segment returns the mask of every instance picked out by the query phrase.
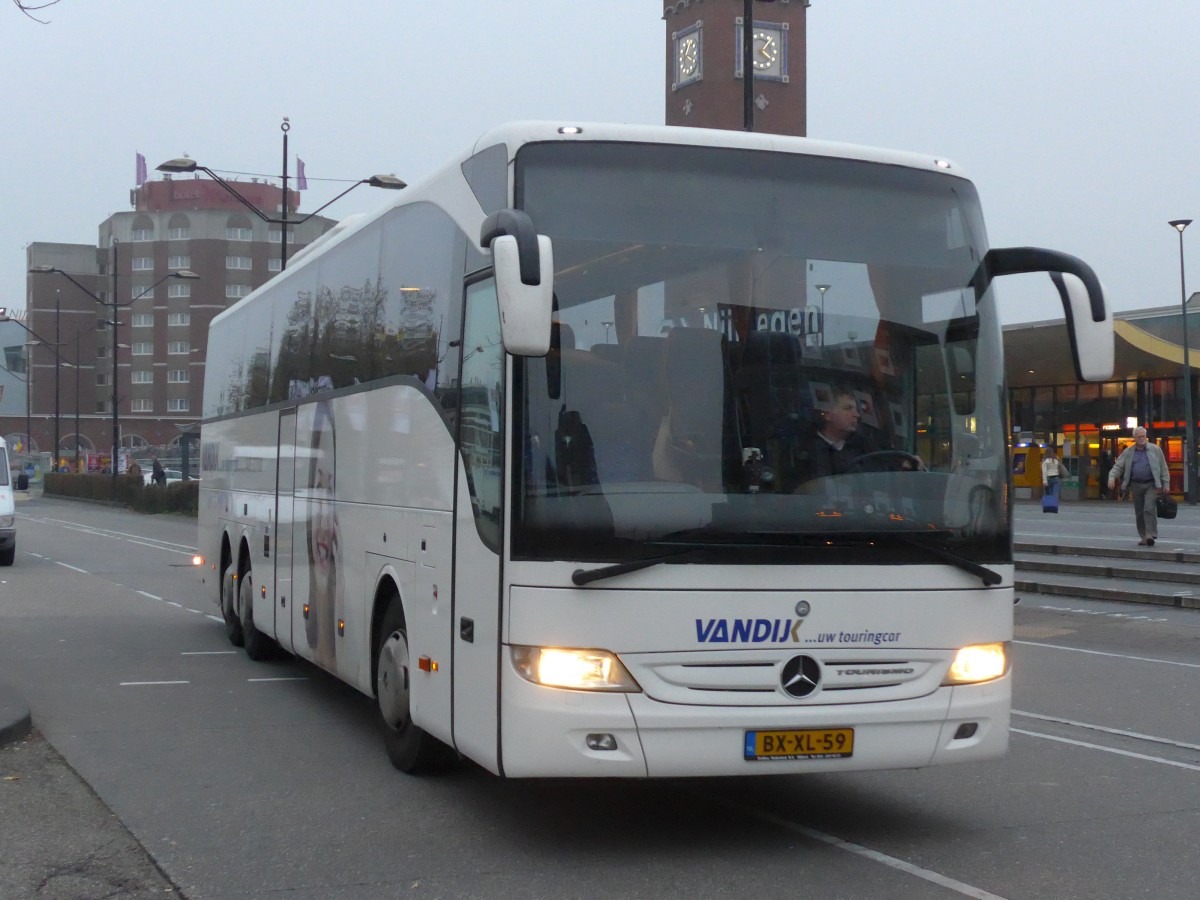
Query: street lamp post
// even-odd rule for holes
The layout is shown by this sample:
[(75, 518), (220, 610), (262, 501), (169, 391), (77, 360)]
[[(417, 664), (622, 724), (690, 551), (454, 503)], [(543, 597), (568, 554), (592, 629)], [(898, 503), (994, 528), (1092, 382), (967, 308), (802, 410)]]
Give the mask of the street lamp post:
[(398, 190), (407, 187), (406, 183), (392, 174), (379, 174), (355, 182), (349, 187), (314, 211), (298, 219), (291, 219), (288, 214), (288, 133), (291, 128), (286, 116), (281, 125), (283, 148), (281, 218), (269, 216), (244, 197), (230, 184), (209, 168), (198, 164), (195, 160), (185, 157), (169, 160), (157, 166), (157, 170), (166, 173), (193, 173), (201, 170), (265, 223), (279, 225), (281, 232), (281, 271), (286, 269), (288, 226), (301, 224), (316, 215), (360, 185), (365, 184), (378, 188)]
[(25, 368), (26, 398), (26, 423), (25, 452), (27, 456), (32, 455), (31, 416), (31, 373), (32, 369), (31, 362), (31, 356), (27, 344), (24, 348)]
[(1187, 219), (1179, 219), (1168, 222), (1179, 234), (1179, 244), (1183, 360), (1183, 382), (1186, 420), (1185, 425), (1185, 495), (1187, 503), (1195, 505), (1197, 501), (1196, 437), (1192, 398), (1193, 388), (1188, 336), (1187, 301), (1184, 261), (1183, 232), (1193, 220)]
[(754, 74), (754, 69), (752, 56), (754, 43), (753, 8), (753, 2), (774, 2), (774, 0), (743, 0), (742, 42), (743, 114), (744, 112), (743, 131), (754, 132)]
[[(111, 266), (112, 300), (112, 318), (109, 326), (112, 330), (112, 378), (111, 395), (112, 417), (112, 432), (110, 462), (110, 500), (116, 501), (117, 497), (118, 457), (120, 446), (119, 405), (118, 376), (119, 372), (118, 363), (118, 275), (119, 242), (115, 238), (112, 242)], [(141, 296), (147, 291), (142, 291), (137, 297)]]
[(813, 286), (820, 292), (819, 328), (817, 342), (818, 346), (824, 346), (824, 304), (826, 291), (830, 289), (832, 285), (826, 284), (818, 284)]
[[(56, 472), (59, 468), (60, 434), (60, 372), (61, 366), (55, 366), (54, 399), (54, 460), (53, 468)], [(60, 323), (61, 312), (60, 305), (60, 293), (56, 288), (55, 295), (55, 347), (61, 346)]]
[(120, 309), (132, 306), (135, 302), (153, 291), (157, 286), (170, 279), (198, 280), (200, 276), (188, 270), (181, 270), (169, 273), (141, 291), (125, 304), (118, 301), (118, 254), (119, 242), (114, 240), (112, 246), (112, 269), (111, 273), (112, 293), (112, 302), (103, 300), (62, 269), (48, 266), (35, 266), (28, 270), (32, 274), (58, 274), (64, 277), (87, 295), (100, 306), (111, 308), (113, 317), (109, 324), (113, 332), (112, 349), (112, 438), (110, 499), (117, 499), (118, 462), (120, 442), (118, 367), (118, 313)]
[(80, 342), (81, 330), (77, 327), (75, 341), (75, 360), (74, 364), (63, 362), (64, 366), (72, 367), (75, 371), (75, 417), (74, 421), (75, 439), (74, 464), (76, 473), (80, 473), (80, 411), (81, 401), (80, 378), (80, 357)]

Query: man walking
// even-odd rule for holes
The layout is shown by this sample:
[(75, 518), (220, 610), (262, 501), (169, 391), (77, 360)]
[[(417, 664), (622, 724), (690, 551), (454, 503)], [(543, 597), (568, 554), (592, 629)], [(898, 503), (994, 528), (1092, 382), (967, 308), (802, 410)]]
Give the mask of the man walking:
[(1132, 491), (1137, 528), (1140, 536), (1139, 545), (1154, 546), (1157, 536), (1156, 501), (1160, 491), (1165, 491), (1169, 485), (1169, 472), (1163, 453), (1157, 445), (1148, 442), (1146, 428), (1138, 426), (1133, 433), (1135, 443), (1122, 452), (1111, 469), (1107, 483), (1110, 491), (1119, 483), (1122, 491)]

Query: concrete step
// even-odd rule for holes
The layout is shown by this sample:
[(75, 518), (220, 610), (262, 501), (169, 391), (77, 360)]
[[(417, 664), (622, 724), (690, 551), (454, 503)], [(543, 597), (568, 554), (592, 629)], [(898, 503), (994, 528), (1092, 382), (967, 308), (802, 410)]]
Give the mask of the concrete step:
[(1200, 609), (1200, 585), (1185, 583), (1042, 573), (1035, 573), (1029, 577), (1019, 570), (1014, 583), (1016, 595), (1031, 594), (1066, 596), (1195, 609)]
[(1108, 579), (1124, 579), (1144, 581), (1153, 581), (1195, 585), (1200, 589), (1200, 567), (1187, 564), (1149, 560), (1114, 559), (1101, 557), (1024, 554), (1015, 554), (1014, 559), (1018, 572), (1033, 577), (1031, 573), (1050, 573)]
[(1055, 544), (1047, 544), (1028, 542), (1014, 542), (1014, 553), (1024, 555), (1087, 557), (1100, 557), (1108, 559), (1136, 559), (1140, 562), (1148, 560), (1189, 564), (1200, 564), (1200, 552), (1183, 550), (1172, 546), (1168, 539), (1159, 539), (1154, 547), (1143, 547), (1132, 543), (1127, 547), (1114, 548), (1090, 546), (1081, 539), (1074, 539), (1078, 542), (1061, 541)]
[(1168, 546), (1117, 548), (1101, 548), (1078, 545), (1055, 545), (1020, 543), (1014, 546), (1015, 586), (1018, 597), (1021, 593), (1081, 597), (1196, 609), (1200, 608), (1200, 554)]

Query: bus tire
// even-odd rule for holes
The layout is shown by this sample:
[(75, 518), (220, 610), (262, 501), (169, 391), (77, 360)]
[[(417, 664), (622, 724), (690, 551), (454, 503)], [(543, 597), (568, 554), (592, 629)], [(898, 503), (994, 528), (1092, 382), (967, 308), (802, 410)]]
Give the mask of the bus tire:
[(15, 560), (15, 543), (10, 547), (0, 552), (0, 566), (12, 566)]
[(222, 616), (224, 620), (226, 634), (231, 644), (236, 647), (242, 647), (244, 642), (242, 627), (238, 614), (236, 602), (237, 598), (237, 582), (235, 573), (232, 567), (228, 567), (225, 571), (222, 578), (221, 605)]
[(438, 761), (437, 742), (411, 721), (410, 708), (410, 658), (405, 619), (398, 599), (394, 597), (384, 617), (377, 641), (375, 691), (385, 748), (391, 762), (400, 771), (411, 773), (429, 769)]
[(238, 589), (241, 594), (240, 606), (241, 618), (240, 626), (247, 655), (253, 661), (265, 661), (271, 659), (274, 654), (274, 641), (257, 629), (253, 622), (254, 580), (249, 562), (238, 580)]

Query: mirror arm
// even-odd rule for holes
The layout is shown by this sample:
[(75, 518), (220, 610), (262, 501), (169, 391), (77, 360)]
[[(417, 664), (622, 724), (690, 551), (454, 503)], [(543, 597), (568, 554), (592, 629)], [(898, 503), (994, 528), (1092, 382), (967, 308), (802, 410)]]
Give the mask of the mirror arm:
[(1101, 323), (1107, 318), (1101, 285), (1092, 268), (1080, 258), (1062, 252), (1032, 247), (1015, 247), (1011, 248), (994, 248), (988, 251), (969, 283), (975, 288), (977, 299), (981, 297), (995, 277), (1004, 275), (1049, 272), (1072, 274), (1079, 278), (1086, 287), (1090, 301), (1092, 320)]
[(517, 241), (521, 280), (524, 285), (536, 286), (541, 283), (539, 246), (537, 233), (528, 214), (520, 210), (502, 209), (488, 216), (481, 227), (480, 242), (482, 247), (489, 248), (495, 238), (504, 235), (514, 236)]

